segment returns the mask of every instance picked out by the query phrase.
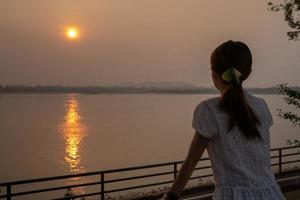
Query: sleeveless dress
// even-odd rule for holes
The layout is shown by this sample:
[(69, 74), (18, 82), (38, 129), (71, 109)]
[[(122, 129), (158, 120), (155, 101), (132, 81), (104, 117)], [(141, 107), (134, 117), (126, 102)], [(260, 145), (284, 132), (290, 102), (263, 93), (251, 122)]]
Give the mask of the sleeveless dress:
[(221, 97), (214, 97), (203, 101), (196, 106), (193, 117), (192, 126), (201, 135), (211, 139), (207, 146), (207, 150), (211, 163), (214, 176), (215, 189), (213, 195), (213, 200), (286, 200), (281, 191), (275, 179), (274, 173), (271, 169), (270, 140), (270, 134), (269, 129), (273, 122), (272, 116), (264, 99), (253, 95), (244, 89), (244, 93), (246, 100), (258, 118), (261, 123), (257, 127), (262, 137), (262, 143), (255, 140), (247, 140), (236, 125), (228, 134), (227, 129), (228, 115), (221, 110), (218, 106)]

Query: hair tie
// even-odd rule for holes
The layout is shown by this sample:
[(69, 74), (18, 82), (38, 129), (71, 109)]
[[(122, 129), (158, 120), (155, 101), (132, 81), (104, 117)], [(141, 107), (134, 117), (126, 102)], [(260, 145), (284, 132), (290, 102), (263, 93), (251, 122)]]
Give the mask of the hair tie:
[(229, 68), (222, 74), (221, 78), (225, 81), (230, 82), (231, 82), (234, 78), (239, 85), (241, 82), (241, 76), (242, 76), (241, 72), (236, 69), (237, 68), (231, 67)]

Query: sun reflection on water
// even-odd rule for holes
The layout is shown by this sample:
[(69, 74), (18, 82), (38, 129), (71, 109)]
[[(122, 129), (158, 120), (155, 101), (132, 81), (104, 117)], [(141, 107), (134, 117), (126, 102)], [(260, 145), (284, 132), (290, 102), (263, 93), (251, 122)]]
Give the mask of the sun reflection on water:
[[(82, 122), (82, 118), (80, 115), (80, 110), (79, 103), (75, 95), (71, 94), (68, 99), (65, 105), (66, 109), (66, 113), (63, 121), (60, 127), (60, 130), (64, 144), (65, 151), (64, 162), (67, 166), (69, 171), (73, 174), (84, 173), (85, 169), (82, 163), (82, 147), (84, 139), (87, 135), (86, 130), (86, 126)], [(71, 184), (80, 181), (80, 178), (73, 178), (69, 184)], [(79, 193), (84, 193), (83, 188), (79, 188), (73, 191)]]

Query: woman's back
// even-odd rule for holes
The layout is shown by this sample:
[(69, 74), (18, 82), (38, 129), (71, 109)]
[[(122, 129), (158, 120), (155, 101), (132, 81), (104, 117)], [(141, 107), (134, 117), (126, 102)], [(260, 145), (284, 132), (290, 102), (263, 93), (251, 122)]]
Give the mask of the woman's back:
[(200, 103), (195, 109), (193, 121), (193, 128), (204, 136), (212, 139), (208, 144), (207, 149), (212, 165), (214, 176), (216, 189), (214, 195), (216, 199), (229, 200), (239, 199), (243, 200), (254, 199), (276, 199), (280, 200), (285, 199), (282, 194), (271, 169), (270, 150), (270, 136), (269, 129), (273, 122), (271, 114), (267, 105), (263, 99), (255, 96), (244, 90), (245, 98), (248, 104), (259, 119), (260, 123), (257, 127), (261, 136), (262, 141), (254, 140), (248, 140), (236, 125), (228, 133), (228, 124), (229, 116), (219, 107), (220, 97), (210, 98)]
[(211, 74), (214, 85), (220, 91), (220, 97), (211, 98), (201, 102), (195, 107), (192, 125), (195, 131), (187, 156), (169, 192), (165, 195), (166, 199), (177, 199), (198, 161), (206, 148), (211, 161), (215, 182), (216, 188), (214, 192), (213, 200), (285, 200), (279, 186), (271, 169), (270, 142), (270, 135), (269, 128), (273, 123), (272, 116), (264, 99), (255, 96), (243, 89), (243, 83), (249, 76), (252, 71), (252, 55), (250, 49), (244, 42), (229, 40), (219, 45), (212, 53), (210, 57), (211, 70)]

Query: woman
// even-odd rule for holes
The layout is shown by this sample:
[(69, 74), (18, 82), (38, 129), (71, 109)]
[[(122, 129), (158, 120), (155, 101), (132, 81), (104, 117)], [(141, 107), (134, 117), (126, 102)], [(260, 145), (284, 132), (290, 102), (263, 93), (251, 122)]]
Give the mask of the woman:
[(209, 155), (213, 170), (215, 185), (215, 189), (213, 195), (213, 200), (285, 200), (275, 179), (274, 174), (271, 169), (270, 146), (270, 136), (269, 129), (273, 122), (271, 114), (267, 105), (263, 98), (254, 96), (243, 89), (242, 84), (247, 78), (251, 72), (252, 60), (252, 55), (247, 45), (241, 42), (229, 40), (216, 48), (211, 55), (211, 64), (212, 78), (215, 86), (220, 92), (220, 96), (208, 99), (198, 104), (195, 108), (192, 125), (195, 131), (187, 156), (170, 190), (164, 195), (162, 199), (179, 199), (180, 194), (192, 173), (195, 166), (206, 148)]

